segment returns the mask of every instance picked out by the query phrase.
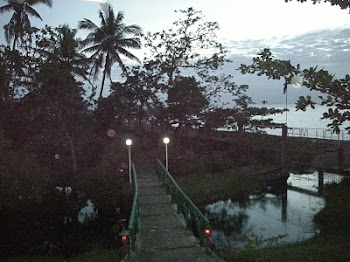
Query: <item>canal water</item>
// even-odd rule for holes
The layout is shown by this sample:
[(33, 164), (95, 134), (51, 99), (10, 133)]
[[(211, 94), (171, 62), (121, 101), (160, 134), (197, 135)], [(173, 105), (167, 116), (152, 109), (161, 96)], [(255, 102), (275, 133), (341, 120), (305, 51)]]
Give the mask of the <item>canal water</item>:
[[(206, 214), (210, 221), (212, 226), (211, 243), (218, 249), (229, 249), (233, 247), (244, 245), (246, 238), (254, 239), (260, 241), (261, 247), (268, 245), (291, 243), (308, 239), (312, 237), (318, 231), (313, 222), (314, 215), (320, 211), (324, 206), (325, 202), (318, 188), (319, 183), (317, 171), (309, 174), (298, 174), (290, 173), (285, 190), (279, 190), (278, 193), (271, 193), (275, 190), (269, 188), (264, 192), (258, 195), (251, 195), (247, 201), (242, 202), (232, 201), (229, 199), (210, 204), (206, 208)], [(343, 176), (329, 173), (324, 173), (324, 184), (339, 183), (343, 178)]]

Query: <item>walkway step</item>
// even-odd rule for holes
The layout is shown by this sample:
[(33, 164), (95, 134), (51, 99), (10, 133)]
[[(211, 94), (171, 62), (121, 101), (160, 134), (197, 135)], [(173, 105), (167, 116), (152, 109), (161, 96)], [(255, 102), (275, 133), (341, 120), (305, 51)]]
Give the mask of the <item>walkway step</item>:
[(139, 197), (139, 201), (140, 205), (147, 205), (164, 204), (171, 204), (171, 198), (169, 195), (165, 195), (165, 194), (163, 195), (140, 195)]
[(168, 249), (182, 248), (191, 247), (198, 247), (199, 245), (198, 241), (189, 230), (181, 228), (182, 229), (170, 230), (152, 230), (144, 231), (140, 233), (140, 237), (139, 246), (140, 250), (155, 251), (155, 250)]
[(164, 230), (169, 229), (167, 230), (174, 229), (182, 229), (186, 227), (184, 220), (182, 216), (178, 214), (164, 214), (166, 215), (146, 216), (142, 217), (140, 221), (140, 226), (141, 230)]
[(159, 181), (158, 177), (152, 175), (153, 176), (143, 177), (145, 178), (140, 178), (139, 177), (138, 182), (159, 182)]
[(148, 205), (141, 205), (139, 209), (140, 215), (143, 216), (166, 215), (164, 214), (176, 214), (177, 212), (177, 208), (175, 204), (171, 205), (170, 206), (167, 202), (166, 204)]
[(164, 187), (142, 187), (140, 188), (139, 189), (139, 195), (165, 195), (166, 193), (166, 191)]
[(146, 187), (159, 187), (163, 186), (162, 182), (158, 181), (149, 180), (145, 180), (143, 181), (138, 181), (139, 188)]
[(138, 262), (176, 262), (180, 261), (189, 262), (214, 262), (223, 261), (214, 255), (206, 254), (203, 248), (199, 247), (191, 247), (187, 248), (168, 249), (152, 251), (142, 251), (136, 253), (133, 261)]

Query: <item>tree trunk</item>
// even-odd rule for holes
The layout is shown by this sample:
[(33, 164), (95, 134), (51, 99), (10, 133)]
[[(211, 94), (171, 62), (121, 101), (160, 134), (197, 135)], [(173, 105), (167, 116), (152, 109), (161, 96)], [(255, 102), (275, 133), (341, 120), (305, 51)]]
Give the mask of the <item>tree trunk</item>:
[(15, 51), (17, 41), (18, 37), (17, 34), (15, 34), (12, 48), (12, 51)]
[(173, 87), (174, 82), (173, 79), (173, 73), (175, 72), (171, 71), (167, 73), (169, 79), (168, 80), (168, 88), (171, 87)]
[(77, 160), (75, 148), (71, 137), (65, 123), (64, 122), (61, 112), (60, 113), (57, 109), (57, 114), (62, 126), (64, 132), (67, 139), (69, 143), (71, 155), (72, 167), (72, 169), (75, 173), (77, 169)]
[(101, 87), (99, 97), (99, 101), (102, 97), (102, 95), (105, 81), (106, 75), (106, 70), (105, 68), (103, 75), (103, 77)]
[(107, 72), (107, 66), (109, 62), (109, 55), (107, 52), (106, 59), (104, 69), (102, 82), (101, 87), (100, 93), (99, 96), (99, 101), (102, 97), (102, 96), (104, 85)]
[(71, 154), (72, 166), (73, 171), (76, 172), (77, 170), (77, 160), (75, 148), (71, 137), (69, 133), (64, 124), (63, 122), (63, 128), (66, 136), (69, 142)]

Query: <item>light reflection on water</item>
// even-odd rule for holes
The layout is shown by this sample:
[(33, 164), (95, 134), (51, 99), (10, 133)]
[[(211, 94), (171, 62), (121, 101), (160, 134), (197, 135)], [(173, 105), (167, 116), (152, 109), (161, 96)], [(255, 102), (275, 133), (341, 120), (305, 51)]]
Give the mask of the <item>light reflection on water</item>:
[[(287, 184), (294, 187), (302, 187), (305, 192), (300, 192), (286, 188), (285, 191), (277, 195), (269, 193), (264, 193), (260, 195), (252, 195), (249, 200), (244, 203), (229, 200), (221, 201), (211, 204), (206, 207), (206, 213), (211, 223), (212, 229), (211, 242), (219, 249), (227, 249), (240, 245), (247, 235), (254, 234), (265, 239), (271, 238), (280, 235), (286, 235), (277, 242), (281, 244), (300, 241), (311, 237), (315, 234), (316, 229), (313, 223), (313, 217), (317, 213), (324, 207), (324, 199), (316, 194), (318, 189), (318, 173), (316, 172), (311, 174), (301, 175), (291, 173), (289, 178)], [(334, 183), (335, 182), (339, 183), (343, 177), (342, 176), (324, 173), (324, 184)], [(305, 190), (310, 190), (310, 194)]]
[[(318, 176), (318, 172), (316, 171), (309, 174), (301, 174), (303, 175), (291, 173), (289, 179), (288, 177), (287, 184), (289, 185), (308, 190), (316, 192), (318, 191), (318, 185), (319, 181)], [(324, 172), (324, 176), (323, 183), (326, 184), (339, 183), (343, 180), (344, 176), (336, 174)]]

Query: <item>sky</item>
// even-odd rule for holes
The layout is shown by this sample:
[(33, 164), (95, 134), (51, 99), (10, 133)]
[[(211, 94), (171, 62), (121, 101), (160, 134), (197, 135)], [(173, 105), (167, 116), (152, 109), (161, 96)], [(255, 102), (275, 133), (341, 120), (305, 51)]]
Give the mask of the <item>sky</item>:
[[(303, 68), (316, 65), (330, 71), (338, 77), (343, 77), (350, 70), (350, 16), (349, 12), (327, 3), (314, 5), (308, 2), (303, 4), (296, 1), (287, 3), (283, 0), (178, 0), (110, 0), (109, 2), (113, 7), (115, 11), (123, 11), (125, 16), (124, 23), (129, 24), (137, 24), (141, 26), (144, 32), (156, 32), (170, 28), (173, 22), (179, 18), (179, 14), (173, 11), (192, 7), (203, 12), (207, 21), (215, 21), (219, 23), (218, 40), (226, 46), (233, 63), (225, 67), (225, 71), (234, 75), (236, 84), (247, 84), (251, 87), (249, 93), (257, 103), (266, 99), (271, 104), (282, 104), (285, 100), (281, 83), (261, 77), (249, 75), (241, 75), (236, 69), (242, 63), (249, 64), (253, 56), (266, 47), (270, 47), (274, 55), (281, 59), (291, 60), (293, 64), (300, 63)], [(78, 21), (87, 18), (99, 25), (98, 11), (103, 0), (53, 0), (53, 5), (51, 9), (43, 5), (34, 6), (44, 20), (31, 19), (33, 26), (42, 27), (46, 24), (53, 26), (67, 24), (73, 28), (77, 27)], [(308, 94), (308, 90), (296, 87), (289, 90), (289, 99), (291, 103), (300, 95)], [(11, 13), (2, 13), (0, 17), (0, 28), (9, 21)], [(118, 69), (114, 68), (112, 72), (112, 79), (118, 79)], [(3, 29), (0, 33), (0, 43), (5, 44)], [(5, 0), (0, 0), (0, 6), (6, 4)], [(136, 52), (136, 56), (142, 56), (143, 52)], [(85, 34), (81, 32), (81, 38)]]

